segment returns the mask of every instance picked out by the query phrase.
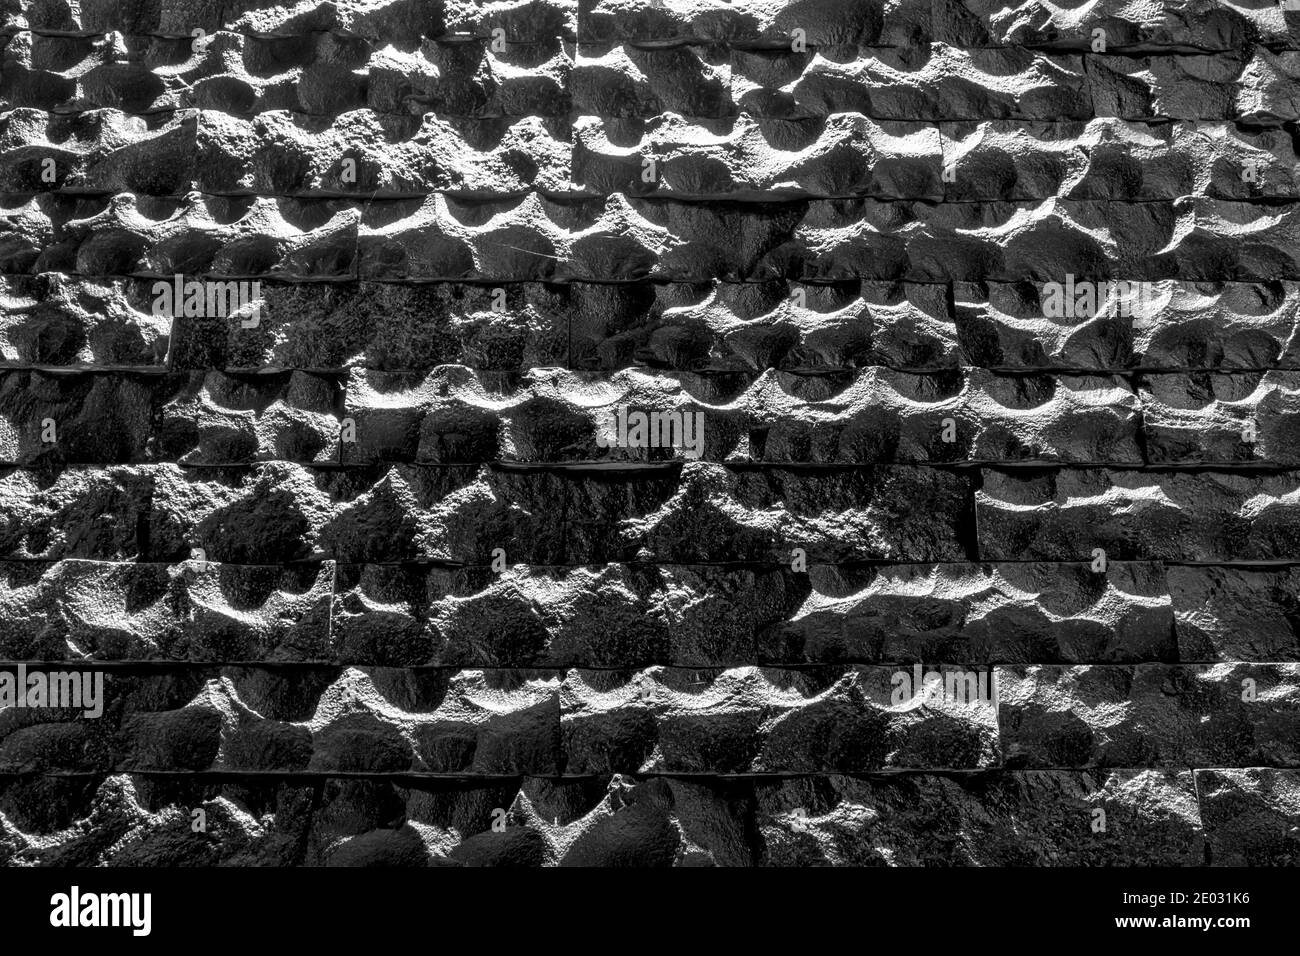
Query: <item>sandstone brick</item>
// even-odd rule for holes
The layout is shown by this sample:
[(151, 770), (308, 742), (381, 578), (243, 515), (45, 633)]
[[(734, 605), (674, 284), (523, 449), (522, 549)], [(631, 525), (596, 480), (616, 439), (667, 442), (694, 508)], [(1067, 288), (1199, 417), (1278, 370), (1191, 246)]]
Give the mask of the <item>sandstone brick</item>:
[[(344, 445), (345, 461), (390, 460), (456, 463), (474, 461), (651, 461), (671, 458), (817, 464), (1040, 460), (1139, 463), (1143, 456), (1137, 442), (1138, 399), (1123, 380), (1076, 376), (1003, 377), (980, 372), (913, 375), (875, 367), (848, 375), (784, 375), (769, 372), (748, 381), (711, 376), (623, 373), (607, 377), (542, 370), (518, 378), (446, 366), (420, 381), (404, 374), (354, 373), (348, 382), (347, 414), (356, 424), (356, 441)], [(655, 447), (622, 447), (635, 440)], [(668, 427), (654, 415), (672, 417)]]
[(498, 298), (495, 288), (456, 283), (413, 285), (362, 282), (306, 284), (267, 282), (260, 289), (260, 325), (250, 329), (224, 318), (176, 318), (171, 360), (177, 369), (229, 369), (258, 370), (265, 367), (335, 370), (350, 366), (395, 371), (429, 370), (444, 363), (504, 371), (565, 363), (570, 309), (584, 298), (582, 288), (535, 283), (502, 285), (499, 299), (505, 312), (492, 309)]
[(1263, 662), (1300, 660), (1300, 640), (1294, 625), (1297, 597), (1296, 570), (1289, 568), (1261, 569), (1183, 566), (1168, 569), (1168, 581), (1175, 617), (1180, 659), (1186, 661), (1234, 660)]
[(1098, 547), (1111, 559), (1152, 558), (1177, 561), (1210, 562), (1290, 560), (1300, 552), (1300, 531), (1291, 501), (1295, 491), (1295, 472), (1257, 474), (1237, 471), (1168, 472), (1074, 469), (1066, 470), (986, 470), (975, 503), (983, 559), (1089, 560)]
[(506, 671), (425, 671), (318, 668), (284, 671), (255, 666), (228, 666), (157, 671), (109, 670), (103, 681), (103, 716), (86, 718), (81, 711), (10, 708), (0, 716), (0, 773), (84, 773), (118, 771), (189, 771), (324, 772), (386, 774), (408, 772), (496, 774), (557, 772), (559, 752), (558, 673)]
[(33, 276), (0, 276), (0, 365), (13, 366), (159, 368), (166, 363), (173, 320), (154, 313), (150, 282), (125, 280), (93, 281), (49, 273)]
[(1212, 863), (1219, 866), (1294, 866), (1297, 858), (1297, 844), (1300, 831), (1300, 808), (1297, 803), (1296, 772), (1266, 768), (1206, 769), (1196, 771), (1196, 781)]
[(20, 192), (60, 191), (94, 193), (133, 193), (168, 196), (184, 195), (194, 178), (195, 148), (199, 118), (195, 111), (180, 110), (134, 117), (115, 109), (99, 109), (68, 115), (20, 107), (0, 115), (0, 172), (5, 176), (5, 191)]
[(1295, 748), (1300, 709), (1297, 705), (1297, 665), (1229, 663), (1216, 665), (1104, 665), (1076, 667), (1042, 666), (998, 669), (999, 729), (1004, 757), (1009, 765), (1046, 768), (1223, 766), (1244, 767), (1263, 765), (1295, 766), (1300, 757)]
[(290, 567), (217, 564), (196, 560), (179, 564), (115, 563), (71, 559), (51, 564), (12, 562), (4, 564), (3, 597), (0, 601), (0, 656), (9, 660), (158, 660), (218, 662), (229, 660), (329, 661), (330, 602), (335, 568), (330, 564)]
[(1087, 564), (1010, 563), (986, 565), (906, 565), (858, 569), (819, 566), (809, 569), (811, 590), (795, 613), (766, 627), (760, 636), (760, 655), (770, 664), (852, 660), (912, 664), (1077, 661), (1176, 661), (1179, 651), (1174, 639), (1172, 606), (1163, 568), (1149, 564), (1113, 564), (1106, 575), (1095, 574)]
[[(301, 847), (311, 830), (314, 783), (249, 778), (216, 780), (190, 776), (154, 777), (122, 774), (107, 776), (47, 776), (6, 779), (0, 787), (0, 803), (4, 807), (0, 833), (0, 862), (7, 866), (291, 866), (302, 862)], [(206, 832), (196, 834), (192, 828), (194, 810), (203, 810)]]
[[(1190, 771), (1095, 771), (1043, 770), (948, 776), (913, 774), (872, 777), (797, 777), (756, 784), (764, 864), (779, 866), (963, 866), (1200, 865), (1204, 860), (1205, 839)], [(1105, 831), (1094, 831), (1095, 811), (1105, 811)]]
[(571, 670), (561, 691), (562, 729), (566, 772), (769, 773), (855, 772), (891, 767), (941, 766), (960, 769), (988, 766), (997, 761), (995, 707), (989, 702), (928, 701), (906, 695), (901, 703), (891, 703), (901, 684), (894, 681), (895, 669), (862, 666), (794, 672), (741, 667), (724, 671), (657, 668), (637, 674)]

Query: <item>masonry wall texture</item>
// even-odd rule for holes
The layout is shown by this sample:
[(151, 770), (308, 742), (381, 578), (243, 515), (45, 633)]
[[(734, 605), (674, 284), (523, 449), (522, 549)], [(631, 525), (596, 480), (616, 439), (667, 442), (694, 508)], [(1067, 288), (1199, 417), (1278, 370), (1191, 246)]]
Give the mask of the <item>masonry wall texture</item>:
[[(340, 0), (279, 6), (256, 0), (0, 0), (0, 671), (79, 668), (105, 675), (104, 712), (0, 708), (0, 865), (832, 865), (1300, 865), (1300, 3), (1106, 0), (1074, 7), (1008, 0)], [(610, 445), (607, 420), (618, 408), (703, 416), (700, 448)], [(233, 311), (158, 307), (158, 289), (178, 276), (251, 290)], [(1093, 311), (1054, 315), (1047, 287), (1068, 280), (1140, 287), (1132, 309), (1114, 285)], [(897, 695), (898, 677), (932, 671), (987, 681), (976, 700)]]

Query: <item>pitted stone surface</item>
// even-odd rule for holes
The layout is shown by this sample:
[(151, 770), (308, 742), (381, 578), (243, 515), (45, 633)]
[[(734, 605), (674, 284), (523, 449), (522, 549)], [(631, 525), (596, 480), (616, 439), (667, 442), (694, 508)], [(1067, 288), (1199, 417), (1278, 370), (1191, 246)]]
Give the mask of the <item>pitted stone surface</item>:
[(1053, 665), (998, 669), (999, 719), (1004, 758), (1010, 766), (1071, 767), (1296, 766), (1300, 759), (1300, 665), (1231, 663), (1216, 665), (1104, 665), (1068, 667)]
[(484, 773), (555, 773), (559, 768), (559, 675), (542, 672), (421, 671), (310, 669), (286, 672), (259, 667), (227, 667), (140, 673), (112, 669), (104, 678), (105, 713), (94, 720), (51, 719), (40, 710), (8, 710), (0, 721), (0, 773), (80, 773), (117, 770), (255, 771)]
[(1084, 469), (987, 470), (975, 503), (982, 557), (991, 560), (1086, 560), (1097, 547), (1113, 558), (1130, 559), (1141, 557), (1194, 562), (1287, 561), (1300, 549), (1300, 476), (1291, 471), (1261, 474), (1245, 471), (1199, 472)]
[(1300, 806), (1297, 802), (1297, 772), (1268, 768), (1198, 770), (1197, 784), (1203, 803), (1202, 817), (1208, 842), (1216, 863), (1227, 866), (1296, 866), (1300, 829)]
[(1213, 198), (1143, 202), (1091, 199), (933, 204), (917, 200), (811, 200), (710, 204), (654, 197), (547, 198), (539, 193), (476, 201), (440, 193), (409, 199), (376, 199), (221, 196), (194, 192), (180, 199), (130, 194), (90, 197), (51, 192), (4, 195), (0, 211), (0, 272), (18, 275), (62, 271), (92, 278), (133, 277), (164, 279), (181, 273), (238, 279), (521, 282), (706, 281), (752, 282), (777, 278), (816, 283), (854, 280), (967, 283), (980, 280), (1052, 282), (1063, 261), (1078, 275), (1129, 282), (1300, 279), (1298, 208)]
[(329, 661), (330, 604), (334, 573), (332, 564), (256, 567), (195, 560), (170, 564), (96, 562), (72, 559), (51, 564), (8, 562), (3, 565), (4, 580), (0, 600), (0, 651), (7, 660), (160, 660), (219, 662), (224, 660)]
[(1168, 569), (1168, 583), (1175, 614), (1180, 659), (1192, 661), (1231, 660), (1300, 661), (1300, 621), (1297, 605), (1300, 594), (1296, 585), (1296, 572), (1293, 568), (1265, 569), (1184, 566)]
[[(999, 865), (1003, 866), (1120, 865), (1152, 861), (1177, 866), (1202, 864), (1205, 842), (1191, 773), (1153, 770), (1098, 772), (1057, 770), (1008, 772), (957, 777), (924, 775), (866, 778), (835, 775), (821, 778), (789, 778), (756, 787), (766, 865), (805, 865)], [(1091, 828), (1096, 808), (1107, 812), (1107, 832), (1095, 835)], [(958, 839), (952, 831), (951, 817), (959, 818), (958, 832), (979, 834), (975, 840)]]
[[(559, 461), (650, 460), (671, 455), (717, 461), (872, 463), (1038, 460), (1137, 463), (1143, 459), (1135, 436), (1140, 405), (1122, 379), (1099, 377), (999, 377), (988, 373), (916, 375), (872, 368), (849, 377), (764, 374), (739, 391), (711, 376), (618, 374), (608, 378), (548, 371), (532, 374), (512, 390), (508, 378), (445, 366), (419, 383), (406, 376), (356, 372), (349, 381), (347, 415), (358, 423), (358, 440), (344, 445), (345, 460), (467, 461), (478, 460)], [(628, 414), (673, 416), (701, 422), (698, 446), (661, 450), (600, 447), (637, 427)], [(951, 420), (953, 432), (944, 438), (944, 420)], [(1068, 433), (1053, 426), (1068, 422)]]
[(981, 768), (996, 763), (996, 722), (993, 702), (927, 701), (918, 697), (894, 704), (894, 668), (829, 666), (799, 672), (749, 668), (714, 671), (659, 668), (633, 675), (611, 672), (570, 672), (561, 691), (561, 720), (566, 769), (571, 772), (768, 773), (850, 772), (896, 767)]

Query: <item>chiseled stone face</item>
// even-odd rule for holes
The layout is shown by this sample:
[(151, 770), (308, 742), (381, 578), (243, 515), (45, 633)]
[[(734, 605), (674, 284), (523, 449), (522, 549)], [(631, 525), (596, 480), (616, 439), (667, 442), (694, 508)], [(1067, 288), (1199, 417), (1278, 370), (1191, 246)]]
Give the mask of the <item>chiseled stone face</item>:
[(684, 866), (1297, 865), (1300, 853), (1300, 225), (1295, 3), (1071, 5), (915, 0), (339, 0), (286, 4), (12, 2), (0, 21), (0, 866)]

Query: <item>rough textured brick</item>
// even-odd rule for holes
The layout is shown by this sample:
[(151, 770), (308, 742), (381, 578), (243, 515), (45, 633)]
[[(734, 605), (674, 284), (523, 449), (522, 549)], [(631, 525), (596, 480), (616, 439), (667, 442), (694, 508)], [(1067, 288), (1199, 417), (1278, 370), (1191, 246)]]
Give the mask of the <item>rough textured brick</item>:
[(107, 670), (103, 684), (103, 717), (86, 719), (81, 712), (9, 709), (0, 716), (0, 773), (82, 773), (116, 771), (214, 771), (391, 773), (404, 772), (499, 774), (557, 772), (560, 736), (559, 675), (542, 672), (372, 670), (317, 668), (285, 671), (256, 666), (213, 667), (160, 671)]
[(1168, 569), (1168, 583), (1175, 616), (1180, 659), (1192, 661), (1229, 660), (1260, 661), (1300, 661), (1300, 620), (1296, 617), (1300, 596), (1296, 583), (1297, 571), (1291, 568), (1253, 570), (1245, 568), (1217, 567), (1177, 567)]
[(149, 282), (122, 280), (94, 281), (47, 273), (36, 276), (0, 276), (0, 363), (6, 366), (97, 367), (128, 367), (159, 368), (167, 362), (172, 320), (154, 312)]
[(259, 288), (259, 326), (250, 329), (226, 318), (178, 317), (174, 320), (171, 360), (176, 369), (236, 369), (253, 371), (268, 367), (332, 370), (351, 366), (393, 371), (420, 371), (448, 363), (504, 371), (565, 364), (570, 313), (580, 308), (589, 315), (600, 306), (585, 301), (598, 296), (588, 287), (536, 283), (500, 285), (503, 312), (494, 311), (495, 288), (460, 283), (407, 285), (368, 282), (304, 284), (266, 282)]
[(794, 614), (767, 627), (760, 636), (760, 654), (771, 663), (817, 662), (831, 660), (896, 661), (906, 664), (951, 661), (971, 664), (1083, 661), (1175, 661), (1181, 648), (1175, 643), (1173, 607), (1163, 568), (1149, 563), (1112, 564), (1103, 576), (1084, 564), (1008, 563), (977, 565), (904, 565), (856, 570), (825, 566), (809, 568), (810, 591)]
[(1297, 473), (1203, 472), (1074, 469), (1068, 470), (985, 470), (975, 505), (982, 557), (989, 560), (1087, 560), (1098, 547), (1111, 558), (1134, 559), (1139, 557), (1202, 562), (1291, 560), (1300, 555), (1300, 512), (1296, 512)]
[(1213, 665), (1102, 665), (1071, 667), (1041, 665), (998, 669), (999, 723), (1003, 753), (1008, 765), (1050, 768), (1073, 767), (1297, 766), (1300, 756), (1296, 748), (1300, 715), (1300, 669), (1294, 664), (1229, 664)]
[[(345, 461), (390, 460), (452, 463), (485, 460), (544, 461), (644, 461), (670, 457), (725, 461), (834, 464), (1039, 460), (1138, 463), (1143, 459), (1137, 440), (1138, 399), (1122, 379), (1078, 376), (1002, 377), (983, 372), (918, 375), (873, 368), (851, 375), (764, 375), (748, 381), (707, 376), (630, 373), (603, 377), (538, 370), (523, 379), (447, 366), (419, 381), (405, 374), (354, 373), (349, 380), (347, 414), (357, 422), (358, 440), (343, 446)], [(678, 448), (601, 448), (631, 426), (612, 424), (618, 409), (677, 416)], [(681, 418), (688, 417), (697, 447), (686, 447)], [(663, 424), (651, 424), (658, 441), (663, 441)]]
[(333, 564), (286, 566), (219, 565), (197, 560), (174, 564), (96, 562), (74, 559), (54, 563), (6, 562), (0, 604), (0, 657), (9, 660), (55, 660), (294, 661), (329, 661), (330, 602), (334, 573)]
[[(272, 782), (256, 778), (215, 780), (192, 776), (115, 775), (4, 778), (0, 790), (0, 860), (6, 866), (289, 866), (302, 862), (301, 847), (312, 829), (314, 784), (306, 782)], [(205, 811), (207, 833), (196, 836), (191, 829), (192, 809)]]
[(995, 707), (990, 701), (961, 702), (915, 698), (892, 704), (894, 668), (864, 667), (826, 667), (808, 671), (786, 671), (746, 668), (717, 671), (658, 668), (636, 674), (602, 671), (570, 671), (561, 692), (563, 746), (566, 772), (769, 773), (855, 772), (891, 767), (979, 768), (996, 763)]
[[(1191, 772), (1139, 771), (1088, 772), (1055, 770), (983, 773), (967, 776), (897, 775), (875, 778), (840, 776), (786, 779), (756, 785), (765, 864), (780, 866), (1034, 866), (1197, 865), (1203, 863), (1205, 841)], [(1092, 830), (1095, 809), (1107, 812), (1105, 833)]]
[(1297, 772), (1268, 768), (1208, 769), (1196, 771), (1196, 781), (1202, 804), (1202, 815), (1213, 862), (1225, 866), (1295, 866), (1300, 848), (1300, 804), (1297, 800)]
[(116, 109), (100, 109), (68, 115), (21, 107), (0, 115), (0, 174), (5, 175), (6, 191), (61, 191), (79, 193), (132, 193), (171, 196), (187, 192), (194, 177), (195, 148), (199, 117), (194, 110), (132, 117)]

